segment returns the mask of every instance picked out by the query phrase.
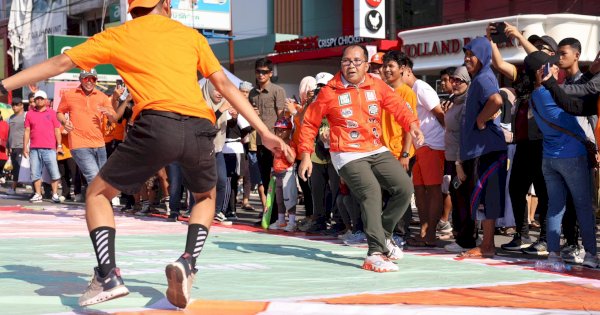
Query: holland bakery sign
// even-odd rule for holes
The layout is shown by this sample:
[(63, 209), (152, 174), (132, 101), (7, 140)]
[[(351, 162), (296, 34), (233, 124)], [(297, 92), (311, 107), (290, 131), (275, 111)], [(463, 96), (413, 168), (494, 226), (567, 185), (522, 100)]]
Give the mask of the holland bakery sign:
[[(455, 38), (409, 44), (404, 44), (402, 49), (406, 55), (410, 58), (432, 56), (452, 55), (455, 54), (462, 53), (463, 47), (469, 43), (473, 39), (470, 37), (464, 37), (462, 38)], [(505, 43), (497, 45), (499, 48), (514, 47), (511, 43)]]
[(381, 39), (385, 38), (385, 0), (354, 0), (355, 15), (354, 20), (355, 30), (354, 35), (358, 37), (364, 37)]

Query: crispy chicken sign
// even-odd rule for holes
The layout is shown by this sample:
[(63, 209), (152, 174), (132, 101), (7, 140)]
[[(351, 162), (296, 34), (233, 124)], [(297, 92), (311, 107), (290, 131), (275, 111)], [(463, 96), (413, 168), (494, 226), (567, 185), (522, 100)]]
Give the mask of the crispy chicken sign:
[(384, 39), (385, 37), (385, 0), (354, 0), (355, 13), (354, 20), (355, 30), (354, 35), (362, 37)]

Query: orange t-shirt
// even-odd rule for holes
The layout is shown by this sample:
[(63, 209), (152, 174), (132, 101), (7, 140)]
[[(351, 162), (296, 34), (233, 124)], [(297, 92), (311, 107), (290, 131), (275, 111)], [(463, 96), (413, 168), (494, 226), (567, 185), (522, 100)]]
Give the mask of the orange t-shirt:
[(72, 123), (74, 128), (69, 134), (69, 146), (71, 149), (104, 147), (103, 130), (102, 121), (104, 116), (99, 110), (100, 107), (105, 108), (115, 116), (115, 113), (109, 98), (103, 93), (95, 89), (87, 96), (80, 87), (75, 89), (65, 91), (61, 99), (57, 112), (65, 114), (69, 114), (69, 119)]
[[(281, 152), (274, 154), (273, 166), (273, 170), (275, 173), (279, 173), (284, 171), (286, 170), (293, 165), (294, 165), (294, 162), (290, 163), (282, 152)], [(293, 152), (297, 155), (296, 145), (295, 145), (293, 141), (292, 140), (289, 144), (289, 145)]]
[[(396, 158), (400, 158), (402, 153), (403, 145), (403, 129), (397, 122), (394, 117), (385, 110), (383, 110), (381, 119), (383, 144), (387, 146)], [(394, 90), (403, 99), (404, 99), (414, 115), (417, 116), (417, 97), (413, 90), (408, 85), (404, 84)], [(414, 145), (409, 148), (409, 157), (413, 156), (415, 152)]]
[(172, 112), (190, 116), (205, 118), (214, 123), (215, 119), (214, 111), (207, 106), (198, 83), (198, 70), (205, 78), (223, 69), (204, 37), (197, 31), (167, 17), (154, 14), (150, 14), (129, 21), (120, 26), (108, 29), (95, 35), (84, 43), (64, 52), (78, 67), (88, 70), (99, 64), (112, 64), (123, 79), (136, 104), (133, 108), (132, 120), (143, 110), (149, 109)]
[(127, 122), (124, 118), (120, 123), (118, 122), (114, 123), (110, 123), (106, 117), (103, 122), (104, 130), (103, 128), (104, 138), (104, 142), (107, 143), (112, 142), (110, 141), (115, 140), (124, 141), (125, 129)]

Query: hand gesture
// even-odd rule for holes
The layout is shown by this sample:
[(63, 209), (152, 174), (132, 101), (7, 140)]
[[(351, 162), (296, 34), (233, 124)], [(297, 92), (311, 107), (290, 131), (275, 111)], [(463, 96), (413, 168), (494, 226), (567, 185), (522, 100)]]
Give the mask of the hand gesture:
[(516, 39), (520, 41), (521, 41), (523, 36), (521, 32), (514, 26), (506, 22), (504, 22), (506, 26), (504, 32), (507, 37), (511, 39)]
[(64, 129), (68, 132), (70, 132), (74, 130), (74, 128), (73, 124), (70, 120), (66, 120), (65, 124), (64, 125)]
[(409, 164), (410, 158), (406, 157), (406, 158), (401, 157), (399, 160), (400, 163), (405, 170), (408, 171), (409, 167)]
[(113, 95), (113, 99), (118, 100), (123, 94), (125, 90), (125, 87), (118, 84), (114, 90)]
[(448, 111), (453, 105), (453, 102), (449, 100), (444, 100), (441, 104), (442, 109), (444, 113)]
[(412, 123), (411, 126), (410, 135), (412, 136), (414, 143), (418, 145), (422, 145), (424, 142), (424, 135), (420, 128), (418, 127), (416, 123)]
[(297, 112), (296, 107), (297, 106), (294, 100), (289, 98), (288, 97), (285, 101), (285, 105), (287, 110), (289, 113), (293, 113)]
[(299, 167), (298, 173), (300, 177), (303, 181), (307, 181), (310, 177), (312, 174), (312, 169), (313, 167), (312, 162), (309, 155), (308, 155), (303, 156), (303, 157)]
[(492, 41), (491, 37), (491, 33), (495, 33), (496, 31), (496, 29), (494, 23), (489, 23), (487, 27), (486, 28), (486, 36), (488, 39), (488, 40)]

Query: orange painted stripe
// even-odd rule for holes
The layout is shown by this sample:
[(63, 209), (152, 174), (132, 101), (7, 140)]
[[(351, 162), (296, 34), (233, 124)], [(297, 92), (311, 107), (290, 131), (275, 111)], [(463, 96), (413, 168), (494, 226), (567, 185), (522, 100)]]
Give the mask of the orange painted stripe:
[(386, 294), (367, 294), (325, 299), (313, 300), (317, 302), (325, 302), (331, 304), (396, 304), (421, 305), (458, 306), (473, 306), (527, 308), (600, 311), (600, 289), (562, 282), (547, 282), (545, 283), (529, 283), (517, 285), (511, 285), (488, 287), (452, 289)]
[(168, 310), (150, 310), (131, 312), (124, 312), (116, 313), (116, 315), (197, 315), (213, 314), (226, 315), (255, 315), (266, 310), (270, 302), (231, 301), (199, 300), (194, 300), (185, 309), (180, 311)]

